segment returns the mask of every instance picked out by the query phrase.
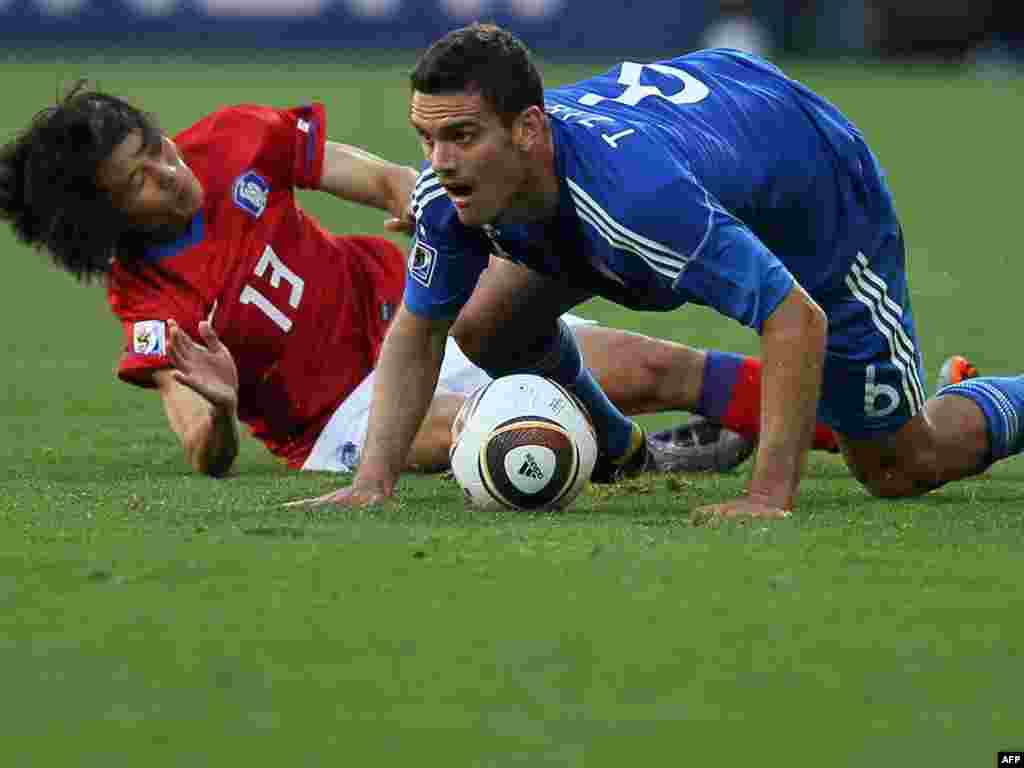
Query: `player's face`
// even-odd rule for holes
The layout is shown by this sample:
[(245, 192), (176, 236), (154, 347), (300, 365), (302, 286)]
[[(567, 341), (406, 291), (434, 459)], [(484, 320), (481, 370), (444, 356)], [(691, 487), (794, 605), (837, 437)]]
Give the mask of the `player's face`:
[(187, 226), (203, 202), (203, 189), (193, 173), (184, 162), (174, 143), (165, 136), (153, 146), (144, 146), (141, 132), (133, 131), (115, 148), (108, 159), (101, 164), (97, 176), (98, 184), (108, 193), (116, 208), (125, 216), (132, 227), (143, 232), (162, 233), (180, 232)]
[(413, 93), (410, 109), (410, 120), (419, 135), (426, 156), (453, 203), (460, 221), (467, 226), (481, 226), (492, 222), (515, 205), (522, 192), (527, 177), (524, 156), (515, 145), (513, 133), (475, 90), (435, 96), (417, 92)]

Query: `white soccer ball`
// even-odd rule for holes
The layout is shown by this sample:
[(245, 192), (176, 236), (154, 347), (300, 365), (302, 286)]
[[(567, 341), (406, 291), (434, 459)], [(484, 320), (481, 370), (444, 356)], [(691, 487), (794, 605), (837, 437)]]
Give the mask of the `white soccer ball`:
[(595, 433), (583, 406), (565, 389), (554, 381), (539, 376), (522, 374), (499, 378), (475, 391), (462, 406), (453, 423), (450, 456), (453, 473), (469, 501), (476, 506), (485, 508), (500, 506), (517, 509), (565, 508), (574, 500), (588, 481), (596, 461), (598, 449)]

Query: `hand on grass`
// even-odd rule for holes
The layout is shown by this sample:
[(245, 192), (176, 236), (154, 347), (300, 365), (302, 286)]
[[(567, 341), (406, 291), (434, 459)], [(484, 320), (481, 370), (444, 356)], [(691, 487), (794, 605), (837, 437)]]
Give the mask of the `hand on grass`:
[(362, 487), (354, 482), (353, 485), (338, 489), (318, 497), (309, 498), (286, 503), (286, 507), (318, 508), (330, 505), (349, 508), (373, 506), (379, 504), (392, 497), (393, 490), (380, 487)]
[(690, 518), (694, 525), (702, 525), (723, 520), (731, 520), (758, 519), (771, 520), (784, 519), (790, 517), (791, 511), (744, 497), (728, 502), (703, 506), (694, 511)]

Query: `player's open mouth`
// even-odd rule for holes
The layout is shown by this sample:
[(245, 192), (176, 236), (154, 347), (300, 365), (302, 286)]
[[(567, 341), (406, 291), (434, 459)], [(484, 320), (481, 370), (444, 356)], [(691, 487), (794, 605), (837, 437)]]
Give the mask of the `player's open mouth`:
[(457, 206), (463, 206), (467, 204), (473, 190), (472, 186), (467, 184), (453, 184), (444, 186), (449, 196)]

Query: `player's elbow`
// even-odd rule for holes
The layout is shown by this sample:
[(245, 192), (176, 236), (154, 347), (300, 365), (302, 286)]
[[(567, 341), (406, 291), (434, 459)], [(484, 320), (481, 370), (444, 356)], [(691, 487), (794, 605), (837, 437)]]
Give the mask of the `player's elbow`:
[(808, 354), (823, 356), (828, 333), (828, 319), (823, 309), (799, 286), (794, 286), (789, 295), (765, 321), (763, 335), (770, 335), (777, 341), (788, 344), (794, 344), (804, 347)]
[(237, 456), (237, 445), (221, 445), (216, 442), (212, 422), (193, 430), (183, 436), (182, 445), (186, 460), (193, 470), (199, 474), (214, 478), (222, 478), (228, 474)]

